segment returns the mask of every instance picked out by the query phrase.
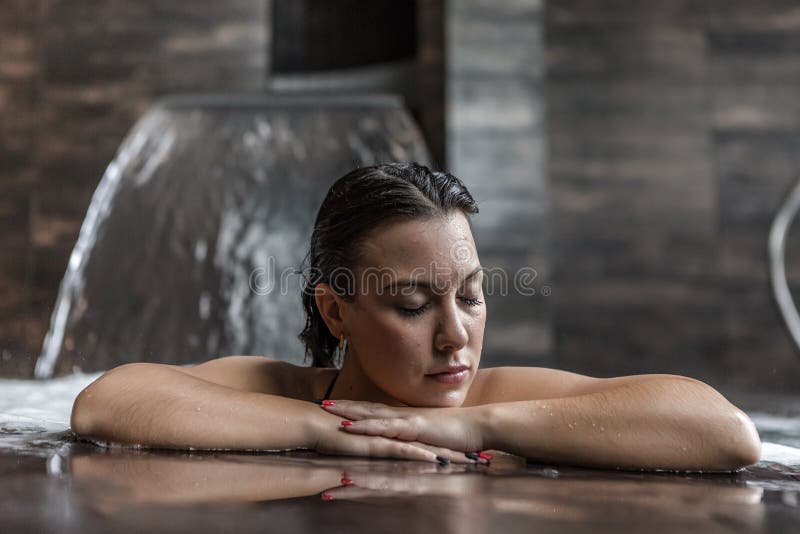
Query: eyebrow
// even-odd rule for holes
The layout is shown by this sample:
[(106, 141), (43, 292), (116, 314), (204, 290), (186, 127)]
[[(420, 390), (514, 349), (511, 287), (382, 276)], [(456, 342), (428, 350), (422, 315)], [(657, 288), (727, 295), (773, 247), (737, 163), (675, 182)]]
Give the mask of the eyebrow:
[[(406, 280), (400, 280), (402, 281), (391, 282), (382, 288), (382, 292), (383, 292), (389, 289), (393, 289), (401, 287), (409, 287), (413, 286), (431, 289), (431, 283), (426, 281)], [(459, 286), (472, 278), (482, 270), (482, 266), (480, 265), (476, 268), (462, 280), (460, 281)]]

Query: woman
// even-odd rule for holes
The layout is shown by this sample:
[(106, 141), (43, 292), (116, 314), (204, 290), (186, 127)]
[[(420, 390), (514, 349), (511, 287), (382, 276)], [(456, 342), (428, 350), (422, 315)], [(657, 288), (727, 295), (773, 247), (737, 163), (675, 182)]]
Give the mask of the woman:
[[(481, 270), (468, 218), (479, 211), (474, 200), (458, 178), (416, 164), (398, 163), (356, 169), (333, 184), (318, 213), (310, 244), (303, 302), (308, 321), (300, 337), (313, 361), (309, 368), (257, 356), (229, 356), (191, 367), (143, 363), (124, 365), (110, 370), (80, 393), (73, 407), (72, 428), (77, 434), (95, 440), (155, 447), (256, 450), (312, 449), (322, 453), (465, 463), (485, 462), (490, 456), (479, 452), (494, 448), (537, 461), (612, 468), (731, 470), (759, 461), (760, 439), (750, 419), (707, 384), (683, 376), (656, 374), (601, 379), (553, 369), (530, 367), (479, 368), (486, 315)], [(333, 359), (343, 355), (340, 370)]]

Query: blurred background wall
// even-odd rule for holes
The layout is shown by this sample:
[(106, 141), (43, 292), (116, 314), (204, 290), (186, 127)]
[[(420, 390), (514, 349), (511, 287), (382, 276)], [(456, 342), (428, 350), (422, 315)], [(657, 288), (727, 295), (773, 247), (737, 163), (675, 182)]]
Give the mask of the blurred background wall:
[[(555, 348), (557, 366), (603, 375), (637, 372), (666, 372), (699, 377), (716, 385), (797, 390), (800, 385), (800, 359), (773, 301), (768, 274), (767, 241), (770, 221), (800, 174), (800, 5), (790, 1), (705, 0), (693, 1), (555, 0), (547, 3), (545, 26), (549, 156), (548, 179), (551, 188)], [(787, 273), (797, 290), (799, 229), (787, 241)]]
[(263, 92), (269, 63), (268, 3), (248, 0), (171, 2), (4, 0), (0, 8), (0, 221), (0, 241), (3, 249), (0, 261), (0, 370), (7, 375), (30, 376), (46, 332), (59, 284), (93, 192), (126, 132), (159, 95), (177, 92)]
[[(800, 172), (800, 10), (793, 1), (697, 0), (439, 0), (354, 2), (347, 0), (237, 0), (229, 2), (5, 0), (0, 13), (0, 375), (30, 376), (48, 325), (57, 290), (93, 190), (127, 130), (159, 95), (184, 92), (257, 93), (303, 82), (304, 71), (359, 67), (380, 60), (389, 73), (375, 87), (402, 93), (423, 130), (437, 166), (451, 170), (468, 184), (482, 207), (474, 229), (484, 267), (534, 268), (536, 293), (488, 297), (489, 316), (483, 365), (545, 365), (602, 376), (656, 372), (690, 375), (722, 388), (798, 390), (800, 360), (772, 301), (767, 268), (766, 238), (770, 220)], [(788, 271), (796, 286), (800, 271), (793, 254), (800, 236), (788, 242)], [(390, 47), (370, 25), (402, 35)], [(333, 30), (351, 20), (352, 31)], [(378, 45), (378, 58), (368, 55)]]

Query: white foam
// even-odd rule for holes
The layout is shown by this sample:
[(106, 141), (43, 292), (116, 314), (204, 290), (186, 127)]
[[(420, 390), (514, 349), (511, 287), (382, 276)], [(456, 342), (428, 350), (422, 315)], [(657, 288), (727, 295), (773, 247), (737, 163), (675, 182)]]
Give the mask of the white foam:
[(69, 429), (71, 411), (74, 400), (82, 389), (103, 373), (90, 374), (76, 373), (68, 376), (43, 381), (2, 379), (0, 383), (0, 427), (4, 430), (0, 436), (0, 448), (17, 448), (38, 439), (46, 439), (48, 434), (64, 432)]
[(747, 413), (760, 432), (779, 432), (789, 434), (800, 440), (800, 417), (792, 417), (780, 416), (759, 412), (752, 412)]
[(800, 449), (785, 445), (768, 442), (762, 442), (761, 456), (760, 461), (764, 461), (780, 463), (789, 466), (800, 466)]

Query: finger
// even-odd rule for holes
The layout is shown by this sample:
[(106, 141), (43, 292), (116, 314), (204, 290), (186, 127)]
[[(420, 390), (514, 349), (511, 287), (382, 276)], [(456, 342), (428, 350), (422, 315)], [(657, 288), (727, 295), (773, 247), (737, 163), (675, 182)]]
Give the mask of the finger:
[(387, 476), (363, 475), (359, 477), (358, 482), (353, 485), (335, 487), (327, 490), (324, 492), (338, 498), (350, 498), (359, 497), (381, 493), (386, 494), (418, 494), (424, 492), (425, 489), (418, 478), (406, 478), (395, 476)]
[(417, 444), (380, 437), (375, 437), (372, 446), (376, 448), (375, 454), (370, 454), (373, 456), (381, 456), (400, 459), (417, 460), (439, 463), (436, 452)]
[(413, 460), (419, 460), (436, 463), (440, 466), (452, 463), (465, 464), (476, 464), (475, 460), (466, 457), (463, 452), (429, 445), (418, 442), (408, 442), (382, 437), (370, 437), (368, 446), (370, 450), (368, 454), (374, 456)]
[(376, 419), (362, 420), (340, 428), (349, 433), (377, 436), (411, 442), (415, 445), (423, 447), (452, 462), (462, 464), (488, 463), (472, 453), (468, 456), (463, 452), (418, 441), (420, 433), (417, 429), (422, 423), (416, 418), (396, 418), (394, 419)]
[(348, 486), (346, 487), (339, 487), (327, 490), (321, 494), (321, 499), (326, 501), (333, 500), (350, 500), (368, 497), (373, 497), (380, 494), (382, 492), (371, 489), (361, 488), (354, 486)]
[[(423, 448), (435, 454), (440, 458), (444, 458), (451, 463), (462, 464), (477, 464), (482, 462), (466, 456), (464, 452), (454, 450), (446, 448), (434, 446), (414, 441), (408, 443)], [(443, 462), (439, 462), (441, 466)]]
[(393, 407), (378, 403), (373, 403), (364, 401), (334, 400), (332, 405), (321, 405), (322, 408), (331, 413), (353, 420), (358, 420), (370, 418), (384, 418), (399, 417), (403, 415), (403, 408)]
[(364, 419), (355, 421), (348, 425), (342, 425), (343, 429), (350, 433), (385, 437), (407, 441), (414, 441), (419, 439), (418, 423), (415, 419), (403, 418), (394, 418), (390, 419)]

